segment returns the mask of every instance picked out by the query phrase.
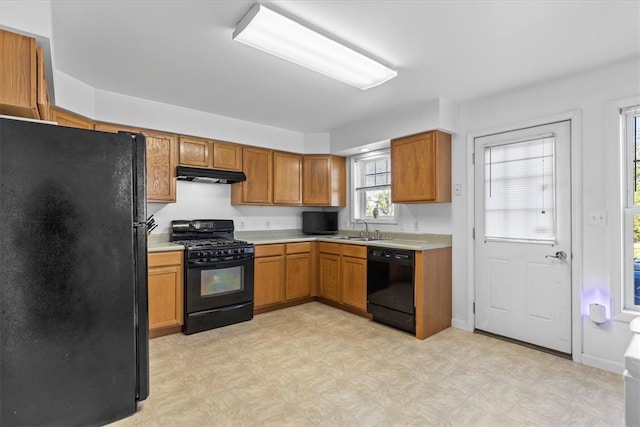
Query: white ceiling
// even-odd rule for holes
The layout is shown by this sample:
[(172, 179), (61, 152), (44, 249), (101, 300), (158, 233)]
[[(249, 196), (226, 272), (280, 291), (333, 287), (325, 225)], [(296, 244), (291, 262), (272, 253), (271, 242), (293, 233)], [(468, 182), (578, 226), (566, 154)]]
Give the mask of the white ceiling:
[(640, 57), (640, 1), (412, 1), (320, 0), (263, 2), (275, 9), (297, 17), (380, 59), (398, 70), (397, 78), (373, 89), (362, 91), (233, 41), (231, 35), (237, 23), (255, 1), (88, 0), (52, 0), (52, 39), (55, 67), (60, 71), (99, 89), (307, 133), (326, 132), (362, 118), (440, 98), (459, 103), (513, 88), (528, 85), (634, 57)]

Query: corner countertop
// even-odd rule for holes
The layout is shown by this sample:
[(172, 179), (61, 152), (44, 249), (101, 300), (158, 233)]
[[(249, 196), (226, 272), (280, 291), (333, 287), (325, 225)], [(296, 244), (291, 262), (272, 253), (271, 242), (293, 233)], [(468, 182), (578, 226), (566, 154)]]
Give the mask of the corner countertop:
[(444, 248), (452, 246), (451, 235), (429, 234), (419, 234), (382, 232), (383, 239), (379, 240), (367, 241), (350, 240), (345, 238), (345, 236), (357, 236), (352, 230), (341, 230), (337, 236), (325, 236), (307, 235), (301, 234), (300, 230), (274, 230), (272, 231), (252, 231), (240, 232), (236, 231), (236, 237), (247, 241), (257, 245), (267, 244), (290, 243), (312, 241), (371, 246), (415, 250), (419, 251)]
[(169, 242), (169, 235), (149, 235), (147, 243), (147, 249), (148, 253), (160, 252), (175, 251), (183, 251), (185, 246)]
[[(341, 230), (337, 236), (303, 235), (300, 230), (266, 230), (264, 231), (235, 231), (235, 237), (257, 245), (291, 243), (312, 241), (382, 247), (386, 247), (421, 251), (452, 247), (451, 235), (429, 234), (393, 233), (382, 233), (384, 239), (371, 241), (346, 240), (345, 236), (357, 236), (352, 230)], [(148, 253), (156, 252), (177, 251), (184, 250), (184, 246), (170, 242), (167, 234), (159, 234), (149, 236), (148, 243)]]

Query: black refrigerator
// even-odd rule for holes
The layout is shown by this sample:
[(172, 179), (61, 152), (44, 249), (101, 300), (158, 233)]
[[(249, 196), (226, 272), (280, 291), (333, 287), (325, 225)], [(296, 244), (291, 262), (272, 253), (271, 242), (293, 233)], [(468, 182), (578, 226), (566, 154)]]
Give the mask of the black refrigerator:
[(148, 337), (145, 163), (145, 141), (143, 135), (126, 133), (113, 134), (10, 119), (0, 117), (0, 426), (73, 425), (102, 425), (133, 414), (139, 401), (148, 396)]

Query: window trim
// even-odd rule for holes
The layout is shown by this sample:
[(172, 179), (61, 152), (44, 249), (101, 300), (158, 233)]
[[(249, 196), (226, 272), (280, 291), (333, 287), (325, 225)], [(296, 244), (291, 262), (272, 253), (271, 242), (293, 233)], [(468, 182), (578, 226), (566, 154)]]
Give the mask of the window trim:
[(633, 126), (630, 126), (633, 117), (640, 114), (640, 103), (635, 103), (619, 109), (618, 131), (622, 156), (621, 177), (623, 181), (621, 186), (622, 196), (621, 204), (622, 216), (621, 238), (622, 244), (622, 254), (621, 265), (622, 273), (621, 288), (619, 292), (619, 306), (622, 312), (640, 313), (640, 305), (635, 305), (634, 255), (633, 220), (635, 215), (640, 215), (640, 205), (634, 205), (635, 180), (636, 140)]
[[(356, 219), (360, 218), (360, 212), (357, 212), (357, 207), (361, 206), (362, 202), (355, 199), (359, 198), (359, 189), (366, 188), (358, 185), (360, 167), (356, 164), (360, 161), (368, 159), (373, 159), (379, 157), (390, 157), (390, 147), (388, 147), (364, 153), (351, 156), (350, 159), (350, 167), (351, 177), (350, 181), (351, 203), (350, 221), (353, 225)], [(368, 217), (363, 218), (370, 224), (386, 224), (391, 225), (398, 224), (398, 210), (396, 205), (392, 203), (394, 206), (394, 214), (392, 218), (378, 218), (376, 219)], [(391, 183), (379, 187), (388, 187), (391, 192)]]
[[(610, 267), (606, 276), (606, 288), (600, 294), (595, 296), (605, 303), (609, 304), (610, 313), (609, 318), (614, 321), (627, 323), (637, 317), (640, 313), (624, 308), (623, 294), (625, 283), (624, 261), (625, 257), (624, 236), (624, 208), (626, 204), (627, 188), (625, 184), (627, 171), (625, 167), (626, 151), (621, 133), (621, 110), (634, 105), (640, 105), (640, 94), (607, 102), (604, 123), (605, 139), (611, 149), (605, 151), (605, 160), (609, 173), (602, 175), (607, 177), (607, 187), (606, 208), (608, 212), (607, 225), (611, 231), (607, 240), (609, 256), (608, 260)], [(593, 292), (585, 294), (582, 289), (579, 301), (583, 317), (588, 311), (588, 302), (594, 297)], [(587, 211), (579, 210), (575, 215), (586, 215)], [(583, 220), (583, 227), (587, 226), (587, 222)], [(583, 204), (583, 209), (587, 208)]]

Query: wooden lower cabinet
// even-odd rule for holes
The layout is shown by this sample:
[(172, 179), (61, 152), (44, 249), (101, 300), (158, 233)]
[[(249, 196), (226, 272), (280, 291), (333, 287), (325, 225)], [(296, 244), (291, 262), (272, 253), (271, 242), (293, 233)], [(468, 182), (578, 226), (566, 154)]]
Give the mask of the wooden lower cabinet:
[(341, 263), (341, 302), (359, 310), (366, 311), (366, 286), (367, 262), (366, 258), (357, 258), (349, 256), (343, 256)]
[(340, 303), (340, 244), (324, 243), (318, 243), (318, 295), (325, 299)]
[(149, 333), (151, 338), (169, 334), (179, 332), (183, 323), (183, 296), (184, 292), (183, 281), (183, 252), (179, 251), (150, 253), (148, 257), (148, 296), (149, 318)]
[(366, 312), (366, 299), (367, 247), (358, 245), (326, 243), (318, 243), (318, 278), (319, 296), (325, 299), (356, 310), (362, 312)]
[(314, 244), (311, 242), (301, 242), (299, 243), (292, 243), (286, 244), (286, 265), (285, 288), (285, 300), (289, 301), (302, 298), (311, 297), (314, 293), (315, 285), (315, 279), (314, 269), (315, 265), (314, 260), (315, 255), (314, 250)]
[(285, 269), (284, 244), (276, 244), (272, 245), (256, 245), (255, 250), (254, 273), (254, 308), (259, 308), (270, 305), (284, 302), (285, 296), (285, 291), (284, 287), (285, 279)]
[(278, 308), (305, 301), (313, 295), (314, 283), (314, 251), (312, 242), (264, 245), (257, 245), (255, 249), (254, 278), (254, 308), (261, 309), (267, 307), (271, 309)]
[(441, 331), (451, 326), (452, 312), (452, 247), (420, 251), (416, 251), (415, 255), (416, 317), (416, 338), (424, 339)]

